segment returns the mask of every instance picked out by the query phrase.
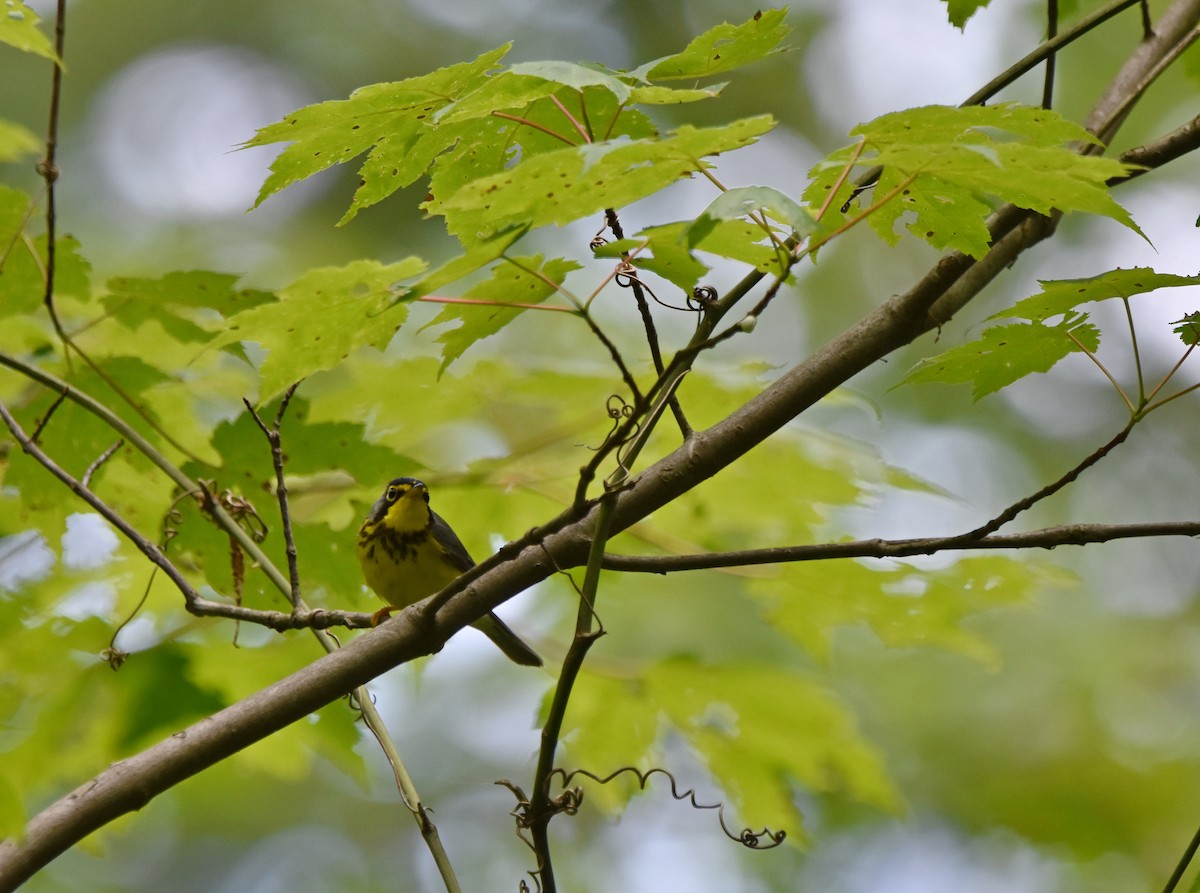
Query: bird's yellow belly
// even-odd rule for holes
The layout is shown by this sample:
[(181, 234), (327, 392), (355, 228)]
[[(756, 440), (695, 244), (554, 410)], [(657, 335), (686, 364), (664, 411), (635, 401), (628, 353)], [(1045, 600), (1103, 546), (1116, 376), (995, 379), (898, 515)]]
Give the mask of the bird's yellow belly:
[(372, 590), (384, 600), (395, 607), (404, 608), (439, 591), (460, 575), (459, 571), (446, 561), (441, 549), (429, 539), (411, 545), (399, 546), (384, 536), (371, 539), (359, 540), (358, 555), (366, 581)]

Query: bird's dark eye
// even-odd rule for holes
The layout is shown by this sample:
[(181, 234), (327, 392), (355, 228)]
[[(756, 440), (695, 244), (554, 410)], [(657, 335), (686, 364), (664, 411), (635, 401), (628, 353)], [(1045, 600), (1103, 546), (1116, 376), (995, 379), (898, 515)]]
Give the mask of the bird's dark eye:
[(389, 486), (385, 493), (385, 497), (388, 502), (393, 502), (398, 498), (399, 494), (398, 488), (394, 486)]

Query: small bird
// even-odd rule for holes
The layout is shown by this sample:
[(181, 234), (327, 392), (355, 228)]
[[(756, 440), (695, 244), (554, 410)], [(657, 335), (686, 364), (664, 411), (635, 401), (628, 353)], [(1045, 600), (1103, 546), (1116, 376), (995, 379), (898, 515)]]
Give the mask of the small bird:
[[(393, 610), (404, 608), (440, 591), (475, 564), (460, 540), (448, 524), (430, 508), (429, 490), (423, 482), (408, 476), (390, 481), (357, 533), (357, 554), (367, 585), (389, 605), (376, 614), (379, 621)], [(527, 666), (542, 666), (542, 658), (492, 612), (472, 625), (485, 634), (515, 663)]]

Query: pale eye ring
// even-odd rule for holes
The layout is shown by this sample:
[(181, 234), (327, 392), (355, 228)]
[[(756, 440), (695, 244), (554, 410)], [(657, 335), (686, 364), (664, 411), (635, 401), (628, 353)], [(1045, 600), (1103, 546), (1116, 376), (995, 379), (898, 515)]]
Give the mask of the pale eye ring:
[(396, 500), (398, 496), (398, 488), (393, 486), (389, 486), (386, 491), (385, 496), (388, 502), (392, 502)]

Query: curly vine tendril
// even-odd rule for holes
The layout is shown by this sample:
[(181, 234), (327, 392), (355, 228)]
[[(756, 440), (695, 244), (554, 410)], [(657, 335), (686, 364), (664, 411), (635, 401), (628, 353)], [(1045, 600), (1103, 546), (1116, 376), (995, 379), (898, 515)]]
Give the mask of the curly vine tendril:
[[(748, 827), (734, 834), (724, 820), (724, 803), (700, 803), (694, 788), (681, 792), (676, 778), (668, 770), (657, 767), (644, 771), (632, 766), (625, 766), (603, 777), (581, 768), (569, 772), (558, 767), (549, 775), (559, 777), (564, 791), (552, 800), (556, 813), (576, 815), (582, 803), (585, 794), (581, 787), (568, 787), (575, 777), (583, 777), (602, 785), (607, 784), (624, 774), (631, 774), (637, 779), (640, 789), (645, 790), (652, 776), (663, 775), (670, 781), (671, 795), (677, 801), (688, 801), (695, 810), (716, 810), (721, 829), (729, 839), (751, 849), (767, 850), (779, 846), (788, 837), (785, 830), (773, 831), (766, 827), (757, 833)], [(520, 802), (512, 814), (518, 823), (518, 836), (533, 821), (528, 809), (529, 803), (520, 790), (511, 782), (497, 782), (510, 789)]]

